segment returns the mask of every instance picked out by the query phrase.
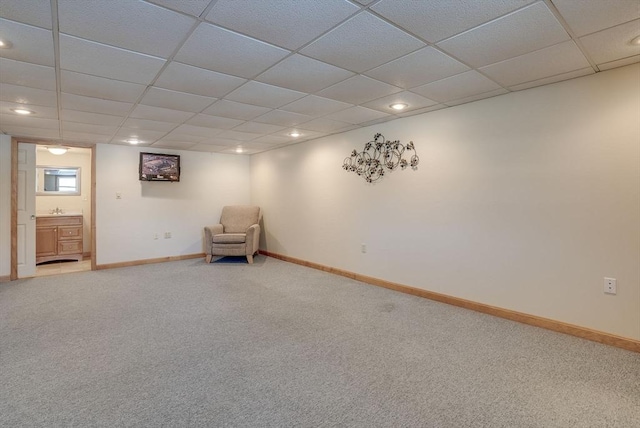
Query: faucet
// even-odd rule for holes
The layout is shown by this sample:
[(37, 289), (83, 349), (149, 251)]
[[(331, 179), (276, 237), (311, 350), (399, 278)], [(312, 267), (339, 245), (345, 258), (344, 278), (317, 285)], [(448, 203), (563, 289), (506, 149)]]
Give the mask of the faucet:
[(63, 210), (57, 207), (56, 206), (55, 210), (51, 210), (50, 213), (53, 214), (63, 214)]

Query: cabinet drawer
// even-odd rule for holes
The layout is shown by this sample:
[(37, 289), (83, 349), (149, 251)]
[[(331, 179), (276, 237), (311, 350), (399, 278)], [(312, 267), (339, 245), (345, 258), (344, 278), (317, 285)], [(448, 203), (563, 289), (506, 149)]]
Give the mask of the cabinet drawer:
[(83, 250), (82, 245), (82, 241), (75, 240), (77, 241), (58, 241), (58, 255), (71, 254), (76, 254), (80, 253), (81, 254)]
[(82, 238), (82, 226), (58, 226), (58, 240), (76, 240)]
[(36, 218), (36, 226), (48, 226), (55, 225), (53, 226), (79, 225), (83, 224), (83, 216), (66, 216), (62, 215), (57, 217), (43, 217), (41, 216)]

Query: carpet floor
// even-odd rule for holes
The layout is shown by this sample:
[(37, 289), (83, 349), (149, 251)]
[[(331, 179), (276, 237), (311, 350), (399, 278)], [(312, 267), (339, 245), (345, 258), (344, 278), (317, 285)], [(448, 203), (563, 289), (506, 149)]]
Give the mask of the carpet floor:
[(199, 259), (30, 279), (0, 284), (0, 426), (5, 427), (428, 427), (640, 427), (640, 354), (634, 353), (373, 286), (259, 255), (253, 265), (227, 258), (208, 265)]

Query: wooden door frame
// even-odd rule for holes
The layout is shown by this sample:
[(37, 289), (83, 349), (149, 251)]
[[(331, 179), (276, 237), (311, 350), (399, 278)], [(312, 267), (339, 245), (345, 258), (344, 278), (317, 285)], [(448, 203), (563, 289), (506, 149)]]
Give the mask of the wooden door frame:
[[(11, 140), (11, 253), (10, 280), (14, 280), (18, 279), (17, 258), (17, 218), (18, 174), (18, 143), (30, 143), (38, 145), (60, 145), (53, 141), (16, 137), (12, 137)], [(91, 186), (90, 190), (91, 204), (91, 222), (90, 226), (91, 234), (91, 270), (96, 270), (96, 214), (95, 210), (96, 204), (96, 144), (70, 143), (65, 143), (64, 145), (70, 147), (88, 148), (91, 152)]]

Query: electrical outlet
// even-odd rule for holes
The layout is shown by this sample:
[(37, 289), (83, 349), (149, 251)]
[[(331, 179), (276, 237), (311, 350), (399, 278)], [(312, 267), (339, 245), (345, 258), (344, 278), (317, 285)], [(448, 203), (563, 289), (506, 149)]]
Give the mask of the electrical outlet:
[(366, 253), (367, 251), (367, 245), (363, 243), (361, 245), (361, 251), (362, 253)]
[(613, 295), (617, 294), (617, 281), (615, 278), (611, 278), (605, 277), (604, 280), (604, 293)]
[(165, 232), (164, 237), (165, 239), (169, 239), (173, 236), (171, 236), (171, 232)]
[(153, 239), (156, 240), (158, 240), (158, 233), (154, 233), (153, 235)]

